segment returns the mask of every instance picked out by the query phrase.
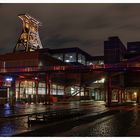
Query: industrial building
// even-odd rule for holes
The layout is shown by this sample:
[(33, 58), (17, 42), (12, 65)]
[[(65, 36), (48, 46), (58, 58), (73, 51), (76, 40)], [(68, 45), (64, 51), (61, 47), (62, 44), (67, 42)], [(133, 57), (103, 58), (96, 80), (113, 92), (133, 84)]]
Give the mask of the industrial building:
[(127, 53), (127, 50), (121, 41), (118, 37), (111, 37), (106, 41), (104, 43), (104, 56), (91, 56), (86, 52), (77, 47), (69, 48), (53, 49), (47, 48), (43, 48), (40, 40), (38, 32), (39, 22), (35, 19), (28, 15), (19, 15), (19, 18), (22, 19), (23, 25), (23, 30), (15, 47), (12, 53), (0, 55), (0, 104), (8, 103), (12, 104), (19, 103), (42, 103), (49, 104), (52, 102), (64, 101), (77, 100), (101, 100), (107, 102), (109, 106), (113, 102), (120, 103), (130, 101), (137, 101), (139, 96), (138, 97), (139, 87), (137, 86), (140, 82), (139, 78), (133, 78), (139, 75), (139, 71), (134, 77), (135, 70), (133, 73), (134, 68), (130, 69), (133, 64), (137, 68), (139, 68), (139, 58), (133, 58), (129, 59), (125, 57)]

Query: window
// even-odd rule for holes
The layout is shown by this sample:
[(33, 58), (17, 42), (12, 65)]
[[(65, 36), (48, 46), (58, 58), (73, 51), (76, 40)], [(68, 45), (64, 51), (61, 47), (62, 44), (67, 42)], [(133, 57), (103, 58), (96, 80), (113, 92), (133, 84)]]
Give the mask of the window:
[(87, 61), (87, 65), (93, 65), (93, 62), (91, 61)]
[(62, 61), (63, 61), (63, 54), (54, 54), (53, 57)]
[(104, 63), (105, 62), (100, 60), (99, 63), (99, 64), (103, 65)]
[(85, 56), (81, 54), (78, 54), (78, 62), (85, 65)]
[(46, 94), (46, 92), (45, 88), (38, 88), (38, 94), (42, 94), (42, 95)]
[(60, 86), (60, 85), (53, 84), (51, 88), (52, 93), (51, 91), (52, 95), (64, 95), (64, 86)]
[(87, 65), (92, 65), (96, 64), (103, 65), (104, 63), (105, 62), (101, 60), (97, 60), (95, 61), (87, 61)]
[(76, 53), (66, 53), (65, 56), (65, 62), (76, 62)]
[(52, 95), (56, 95), (57, 91), (56, 93), (56, 85), (54, 84), (53, 83), (52, 87), (51, 91), (52, 89)]
[(45, 82), (39, 82), (38, 87), (38, 94), (43, 94), (41, 95), (46, 94), (46, 86)]
[(41, 88), (45, 88), (46, 86), (45, 82), (43, 83), (39, 82), (39, 85), (37, 85)]
[(60, 90), (58, 89), (57, 95), (64, 95), (64, 90)]
[(64, 87), (59, 85), (57, 87), (57, 95), (64, 95)]

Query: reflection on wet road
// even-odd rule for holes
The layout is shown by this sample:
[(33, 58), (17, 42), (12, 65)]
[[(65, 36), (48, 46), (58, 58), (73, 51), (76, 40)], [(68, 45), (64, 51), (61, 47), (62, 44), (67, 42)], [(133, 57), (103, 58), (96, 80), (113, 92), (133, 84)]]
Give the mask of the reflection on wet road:
[(19, 119), (15, 118), (11, 119), (7, 119), (1, 122), (0, 120), (0, 136), (10, 136), (14, 134), (16, 133), (14, 132), (18, 133), (21, 132), (21, 129), (23, 133), (24, 132), (28, 130), (29, 129), (31, 128), (28, 128), (27, 119), (24, 117), (20, 118), (21, 119), (17, 118)]
[(92, 103), (94, 102), (82, 103), (81, 104), (78, 102), (72, 102), (68, 104), (55, 104), (50, 106), (46, 105), (39, 105), (41, 104), (35, 105), (19, 105), (16, 107), (12, 108), (8, 106), (6, 106), (0, 110), (0, 136), (11, 136), (15, 134), (32, 130), (36, 128), (41, 127), (41, 125), (29, 127), (27, 121), (27, 116), (23, 117), (19, 117), (9, 118), (8, 116), (18, 115), (22, 115), (30, 113), (41, 112), (43, 112), (49, 110), (56, 110), (70, 108), (82, 108), (88, 111), (93, 111), (95, 112), (104, 111), (106, 108), (102, 102), (100, 103)]
[(97, 120), (97, 121), (89, 123), (82, 125), (77, 126), (73, 128), (69, 131), (65, 132), (61, 134), (58, 135), (61, 136), (77, 136), (84, 137), (86, 136), (91, 137), (89, 136), (95, 137), (99, 136), (100, 137), (104, 136), (102, 137), (110, 136), (108, 137), (117, 136), (126, 136), (127, 132), (128, 134), (129, 129), (135, 126), (137, 120), (139, 116), (140, 112), (135, 108), (133, 111), (125, 112), (124, 112), (110, 116), (105, 117)]
[[(73, 120), (69, 121), (69, 119), (65, 124), (65, 121), (56, 125), (57, 131), (52, 125), (51, 128), (53, 129), (48, 130), (43, 128), (43, 130), (34, 132), (37, 136), (40, 132), (45, 136), (83, 136), (81, 137), (90, 136), (126, 136), (129, 130), (130, 129), (134, 126), (140, 117), (140, 108), (138, 105), (134, 106), (130, 106), (118, 107), (113, 108), (109, 108), (111, 110), (117, 109), (122, 111), (119, 113), (112, 115), (109, 116), (107, 115), (101, 118), (94, 120), (94, 119), (90, 121), (86, 120), (85, 116), (84, 122), (79, 120)], [(36, 106), (37, 105), (25, 106), (18, 106), (18, 108), (9, 109), (2, 111), (1, 109), (0, 114), (0, 136), (11, 136), (22, 132), (27, 132), (34, 129), (44, 127), (48, 127), (48, 125), (47, 124), (42, 126), (42, 124), (29, 127), (27, 121), (27, 117), (20, 117), (8, 118), (10, 117), (4, 118), (4, 116), (11, 116), (15, 114), (18, 115), (24, 114), (28, 113), (41, 112), (48, 110), (56, 110), (70, 108), (79, 108), (84, 109), (87, 114), (91, 113), (96, 114), (100, 112), (103, 112), (109, 109), (104, 106), (105, 105), (101, 102), (88, 102), (80, 103), (76, 102), (72, 102), (68, 104), (57, 104), (49, 106), (40, 105)], [(59, 133), (58, 134), (58, 130), (64, 130)]]

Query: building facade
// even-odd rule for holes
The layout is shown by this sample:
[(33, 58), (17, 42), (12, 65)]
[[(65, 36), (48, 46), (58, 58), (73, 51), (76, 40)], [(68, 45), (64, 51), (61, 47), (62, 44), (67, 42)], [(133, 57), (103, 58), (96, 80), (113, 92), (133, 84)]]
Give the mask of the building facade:
[(104, 41), (104, 63), (107, 64), (111, 64), (118, 63), (124, 60), (125, 52), (126, 54), (126, 49), (124, 45), (120, 39), (118, 38), (120, 37), (109, 37), (108, 40)]

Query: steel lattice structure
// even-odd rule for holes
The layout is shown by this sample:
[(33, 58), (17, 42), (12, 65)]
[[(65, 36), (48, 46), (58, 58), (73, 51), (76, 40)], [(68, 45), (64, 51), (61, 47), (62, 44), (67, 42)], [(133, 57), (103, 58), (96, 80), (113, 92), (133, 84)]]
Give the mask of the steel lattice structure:
[(27, 14), (24, 14), (17, 16), (22, 20), (23, 24), (22, 32), (16, 45), (14, 49), (14, 52), (20, 51), (24, 51), (27, 52), (32, 51), (43, 48), (39, 37), (38, 29), (41, 24), (41, 23), (34, 18)]

